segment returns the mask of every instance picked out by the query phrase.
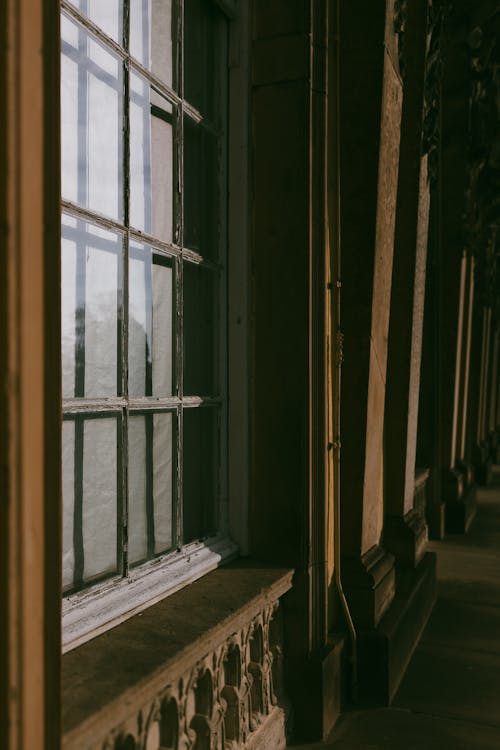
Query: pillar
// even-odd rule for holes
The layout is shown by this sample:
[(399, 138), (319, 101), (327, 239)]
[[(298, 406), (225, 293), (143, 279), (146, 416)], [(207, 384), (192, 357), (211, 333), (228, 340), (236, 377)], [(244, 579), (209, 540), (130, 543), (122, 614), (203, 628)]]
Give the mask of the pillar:
[(461, 365), (462, 381), (457, 429), (456, 450), (456, 466), (462, 471), (467, 486), (471, 485), (473, 478), (470, 455), (467, 449), (467, 425), (469, 406), (469, 387), (471, 367), (471, 356), (474, 302), (474, 279), (475, 263), (473, 255), (468, 255), (466, 262), (465, 307), (464, 316)]
[(398, 172), (402, 90), (392, 18), (392, 3), (374, 0), (361, 13), (355, 4), (342, 2), (340, 19), (341, 49), (341, 131), (342, 319), (345, 336), (341, 402), (342, 415), (341, 514), (341, 536), (344, 584), (356, 627), (365, 630), (375, 629), (392, 603), (395, 589), (394, 558), (382, 546), (384, 467), (383, 438), (389, 314)]
[(427, 252), (430, 198), (426, 156), (422, 157), (422, 131), (424, 100), (424, 87), (427, 41), (427, 0), (422, 0), (409, 6), (405, 32), (405, 71), (398, 187), (390, 317), (385, 414), (385, 515), (384, 544), (396, 557), (397, 562), (415, 567), (423, 556), (427, 541), (427, 527), (425, 519), (414, 507), (416, 452)]
[(446, 529), (450, 532), (465, 532), (475, 513), (475, 494), (461, 463), (461, 440), (466, 372), (464, 368), (467, 344), (468, 309), (470, 290), (468, 283), (468, 253), (464, 247), (463, 230), (467, 181), (467, 152), (469, 117), (470, 62), (467, 47), (463, 42), (467, 32), (464, 21), (449, 21), (443, 39), (443, 57), (446, 62), (443, 77), (443, 132), (441, 166), (441, 185), (447, 196), (440, 206), (440, 268), (439, 272), (440, 306), (440, 412), (442, 435), (440, 454), (440, 467), (442, 479), (442, 496), (446, 504)]
[(482, 305), (479, 316), (481, 323), (479, 338), (481, 342), (481, 355), (478, 381), (478, 401), (475, 437), (475, 444), (473, 450), (475, 480), (480, 485), (485, 485), (489, 483), (491, 476), (491, 461), (487, 439), (487, 423), (486, 419), (487, 411), (489, 377), (491, 358), (491, 326), (492, 312), (490, 306)]
[(429, 474), (426, 486), (426, 517), (429, 539), (443, 539), (445, 532), (445, 506), (442, 490), (441, 457), (442, 426), (440, 419), (441, 390), (439, 386), (441, 361), (440, 334), (439, 277), (440, 270), (439, 251), (439, 211), (437, 186), (434, 182), (431, 186), (428, 246), (422, 357), (417, 448), (417, 466), (429, 468)]
[(499, 332), (497, 326), (492, 322), (493, 329), (492, 342), (492, 355), (490, 380), (488, 392), (489, 397), (487, 407), (487, 436), (491, 460), (494, 461), (496, 457), (497, 444), (496, 425), (495, 417), (496, 415), (496, 406), (497, 388), (499, 368)]

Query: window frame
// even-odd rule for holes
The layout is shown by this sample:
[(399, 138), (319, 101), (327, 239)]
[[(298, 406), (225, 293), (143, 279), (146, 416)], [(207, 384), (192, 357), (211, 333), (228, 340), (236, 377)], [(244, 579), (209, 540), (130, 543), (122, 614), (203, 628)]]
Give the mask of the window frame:
[[(231, 560), (247, 548), (247, 525), (246, 521), (248, 481), (247, 466), (248, 437), (245, 419), (243, 436), (238, 429), (239, 445), (234, 449), (229, 449), (229, 432), (236, 434), (234, 408), (228, 400), (228, 378), (231, 383), (231, 371), (238, 370), (238, 381), (234, 391), (239, 401), (237, 412), (248, 407), (248, 383), (241, 381), (241, 360), (247, 361), (247, 293), (237, 301), (233, 290), (247, 284), (247, 238), (248, 214), (245, 182), (241, 185), (241, 173), (247, 170), (247, 100), (239, 97), (236, 109), (229, 96), (226, 130), (223, 138), (234, 162), (224, 152), (225, 182), (223, 214), (220, 218), (221, 238), (228, 259), (230, 245), (237, 246), (237, 262), (231, 266), (227, 261), (223, 276), (226, 293), (219, 296), (221, 331), (220, 335), (219, 362), (221, 375), (220, 396), (216, 399), (172, 397), (154, 400), (117, 398), (75, 400), (64, 407), (68, 415), (83, 412), (90, 407), (117, 414), (132, 405), (137, 409), (155, 411), (198, 407), (215, 402), (220, 406), (221, 419), (226, 428), (221, 431), (221, 455), (226, 458), (226, 466), (221, 466), (217, 533), (206, 539), (189, 543), (181, 548), (154, 558), (128, 571), (128, 578), (121, 573), (68, 595), (63, 600), (63, 652), (72, 649), (193, 581), (223, 563)], [(200, 115), (109, 37), (67, 0), (61, 0), (61, 11), (76, 19), (92, 34), (118, 53), (123, 64), (126, 58), (131, 70), (137, 71), (171, 100), (176, 98), (181, 120), (186, 110), (191, 117)], [(230, 3), (233, 9), (222, 7), (228, 18), (228, 67), (224, 77), (228, 76), (228, 87), (234, 91), (235, 69), (238, 86), (248, 82), (248, 41), (242, 34), (244, 23), (239, 22), (235, 3)], [(126, 226), (127, 238), (166, 252), (173, 261), (180, 255), (199, 264), (200, 260), (197, 254), (179, 245), (164, 243), (144, 232)], [(62, 210), (76, 218), (97, 223), (103, 228), (124, 233), (124, 225), (67, 201), (62, 200)], [(228, 220), (233, 190), (238, 196), (238, 227)], [(231, 123), (235, 120), (245, 123), (243, 130), (234, 137)], [(237, 337), (234, 336), (233, 309), (238, 306)], [(238, 484), (236, 496), (227, 501), (232, 485)], [(205, 260), (205, 264), (220, 273), (221, 268)], [(234, 351), (228, 350), (228, 337), (234, 341)], [(180, 16), (183, 12), (183, 1), (179, 0)], [(234, 64), (235, 51), (240, 61)], [(227, 5), (214, 0), (219, 7)], [(244, 321), (241, 313), (243, 303)], [(182, 138), (179, 147), (182, 153)]]

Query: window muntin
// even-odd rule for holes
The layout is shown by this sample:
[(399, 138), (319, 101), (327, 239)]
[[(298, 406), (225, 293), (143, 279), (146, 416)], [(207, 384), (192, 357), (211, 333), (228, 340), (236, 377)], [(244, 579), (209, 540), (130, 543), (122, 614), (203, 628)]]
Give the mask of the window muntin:
[[(224, 198), (226, 34), (225, 18), (210, 0), (184, 3), (152, 0), (70, 2), (62, 0), (62, 171), (63, 210), (62, 285), (64, 560), (63, 588), (70, 594), (100, 579), (126, 576), (134, 566), (225, 530), (220, 500), (225, 439), (223, 310), (225, 306)], [(208, 64), (212, 92), (201, 101), (193, 76), (207, 77)], [(183, 97), (182, 80), (190, 81), (194, 101)], [(196, 44), (191, 40), (195, 26), (198, 36)]]

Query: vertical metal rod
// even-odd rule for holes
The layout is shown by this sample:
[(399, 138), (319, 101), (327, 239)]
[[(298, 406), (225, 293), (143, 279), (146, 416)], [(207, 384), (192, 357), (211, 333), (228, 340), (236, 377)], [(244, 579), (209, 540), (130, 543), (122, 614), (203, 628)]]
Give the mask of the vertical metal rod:
[(340, 0), (336, 1), (336, 25), (335, 86), (336, 170), (336, 241), (332, 244), (335, 254), (331, 264), (336, 276), (336, 293), (332, 295), (333, 304), (332, 309), (336, 333), (335, 355), (337, 360), (334, 364), (335, 383), (334, 398), (335, 419), (334, 424), (336, 448), (335, 453), (334, 484), (334, 572), (336, 585), (342, 608), (348, 627), (351, 643), (351, 659), (352, 699), (355, 704), (358, 699), (357, 634), (343, 587), (341, 567), (341, 486), (340, 482), (341, 460), (341, 377), (343, 336), (341, 330), (341, 280), (342, 276), (341, 255), (342, 242), (341, 227), (341, 133), (340, 118), (341, 106), (340, 102), (341, 68), (340, 41), (341, 37), (340, 14)]

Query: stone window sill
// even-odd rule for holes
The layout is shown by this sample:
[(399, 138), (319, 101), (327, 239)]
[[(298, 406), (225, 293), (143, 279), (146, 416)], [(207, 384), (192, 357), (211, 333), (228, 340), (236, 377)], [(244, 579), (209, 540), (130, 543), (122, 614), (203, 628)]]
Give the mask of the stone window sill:
[[(177, 705), (184, 700), (184, 706), (179, 714), (184, 720), (184, 728), (179, 724), (179, 732), (192, 732), (185, 706), (194, 702), (185, 693), (196, 687), (198, 676), (209, 670), (213, 677), (213, 701), (217, 702), (218, 686), (223, 687), (224, 661), (229, 643), (237, 644), (241, 659), (241, 674), (246, 673), (246, 660), (251, 659), (250, 672), (256, 656), (248, 656), (252, 650), (253, 628), (262, 628), (262, 654), (259, 680), (264, 683), (269, 673), (269, 696), (273, 697), (271, 667), (273, 658), (268, 627), (279, 599), (292, 585), (292, 571), (261, 564), (249, 559), (240, 559), (214, 571), (114, 628), (64, 655), (62, 661), (63, 717), (63, 748), (70, 750), (120, 746), (120, 737), (132, 736), (141, 748), (150, 742), (147, 725), (154, 721), (159, 738), (162, 731), (161, 706), (173, 697)], [(211, 708), (209, 723), (216, 724)]]

